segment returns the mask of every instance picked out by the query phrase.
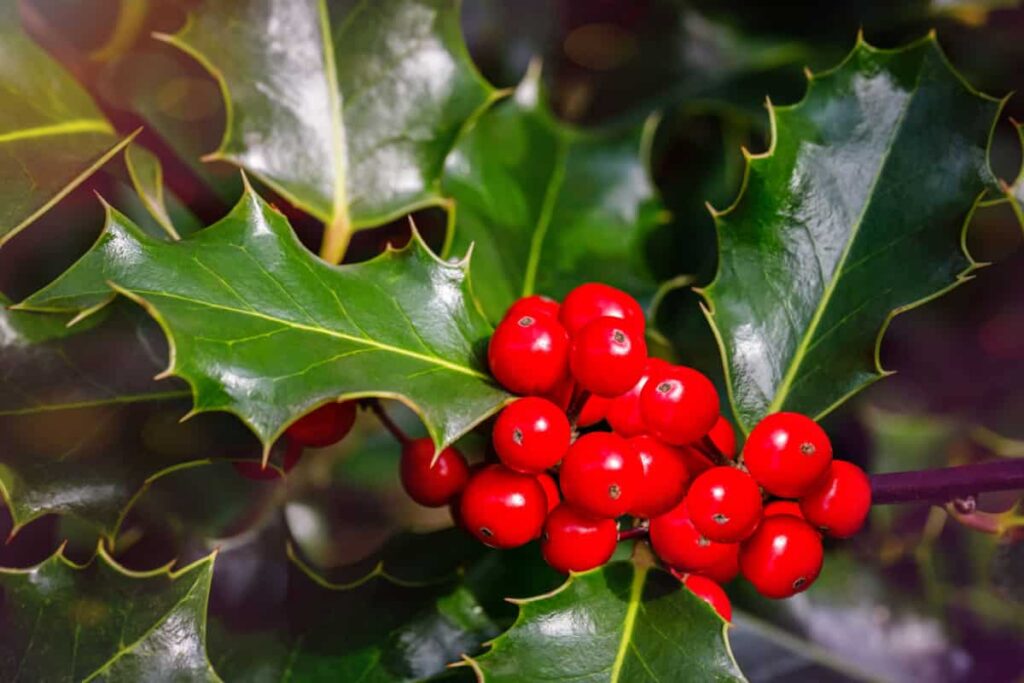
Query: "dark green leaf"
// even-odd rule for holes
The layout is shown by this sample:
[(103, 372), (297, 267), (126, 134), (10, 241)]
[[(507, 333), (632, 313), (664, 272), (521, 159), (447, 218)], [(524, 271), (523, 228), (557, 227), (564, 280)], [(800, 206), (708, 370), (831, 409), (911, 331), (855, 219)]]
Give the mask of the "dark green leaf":
[(147, 211), (171, 239), (179, 239), (179, 234), (172, 222), (164, 198), (163, 171), (159, 159), (145, 148), (134, 143), (125, 149), (125, 163), (131, 182)]
[(23, 303), (25, 308), (48, 311), (89, 311), (110, 299), (113, 289), (140, 303), (162, 325), (171, 345), (171, 363), (166, 373), (183, 377), (193, 388), (196, 412), (223, 410), (239, 415), (268, 447), (294, 418), (328, 401), (371, 395), (399, 398), (419, 413), (436, 444), (448, 445), (498, 409), (510, 398), (488, 376), (482, 354), (491, 329), (472, 299), (466, 263), (440, 262), (417, 237), (407, 249), (388, 252), (370, 262), (342, 267), (329, 266), (312, 255), (297, 241), (286, 219), (249, 190), (227, 218), (178, 242), (169, 243), (150, 237), (112, 208), (101, 237), (91, 251), (61, 277)]
[(7, 681), (75, 681), (99, 679), (107, 681), (134, 681), (172, 678), (177, 681), (219, 681), (206, 656), (206, 609), (214, 563), (212, 555), (174, 573), (165, 569), (144, 573), (129, 572), (116, 564), (101, 548), (97, 556), (86, 566), (76, 566), (59, 553), (35, 567), (25, 570), (0, 569), (0, 678)]
[(40, 47), (23, 32), (16, 0), (0, 0), (0, 43), (3, 47), (3, 58), (0, 62), (0, 90), (3, 94), (3, 105), (0, 109), (0, 246), (41, 215), (88, 177), (127, 144), (127, 140), (118, 141), (115, 131), (83, 89)]
[(497, 634), (497, 629), (469, 591), (451, 580), (415, 585), (398, 585), (385, 576), (373, 576), (354, 587), (338, 586), (319, 579), (306, 567), (294, 561), (290, 565), (285, 608), (274, 623), (256, 630), (245, 631), (227, 624), (216, 624), (211, 634), (211, 651), (216, 670), (228, 680), (263, 681), (421, 681), (443, 672), (448, 664), (459, 661), (461, 656), (478, 650), (481, 642)]
[(993, 182), (986, 161), (987, 142), (1001, 102), (975, 93), (952, 70), (932, 36), (900, 50), (879, 50), (859, 41), (850, 56), (835, 70), (812, 78), (803, 102), (787, 107), (769, 107), (775, 134), (768, 153), (750, 158), (743, 190), (735, 205), (716, 216), (721, 251), (717, 279), (705, 290), (711, 321), (720, 338), (735, 415), (746, 432), (766, 413), (787, 409), (819, 417), (885, 374), (876, 358), (880, 339), (893, 316), (944, 292), (966, 279), (976, 266), (963, 245), (965, 227), (974, 205)]
[(139, 313), (120, 305), (69, 330), (66, 317), (7, 310), (7, 301), (0, 296), (0, 442), (4, 443), (0, 474), (0, 487), (17, 527), (47, 513), (72, 514), (96, 527), (104, 535), (112, 537), (127, 506), (145, 486), (165, 472), (229, 453), (244, 454), (247, 434), (234, 420), (208, 418), (177, 424), (188, 407), (188, 388), (179, 382), (157, 383), (151, 378), (160, 369), (163, 355), (157, 326)]
[(555, 592), (519, 602), (521, 615), (511, 629), (494, 640), (489, 651), (472, 662), (482, 682), (558, 681), (615, 682), (622, 681), (735, 681), (743, 678), (726, 641), (727, 626), (705, 602), (681, 587), (680, 582), (666, 572), (651, 568), (647, 561), (619, 561), (583, 574), (575, 574)]
[(495, 96), (493, 90), (474, 69), (462, 41), (457, 0), (364, 0), (345, 13), (338, 2), (328, 7), (326, 0), (246, 0), (242, 2), (206, 2), (199, 7), (179, 34), (163, 37), (201, 61), (221, 83), (228, 117), (223, 141), (211, 158), (230, 160), (258, 175), (293, 203), (326, 222), (358, 228), (380, 224), (418, 207), (442, 203), (437, 187), (443, 161), (465, 123)]
[(364, 560), (320, 574), (322, 581), (338, 587), (353, 587), (380, 576), (397, 585), (424, 585), (443, 582), (455, 578), (460, 567), (474, 560), (486, 552), (486, 548), (461, 529), (452, 527), (438, 531), (425, 533), (401, 532), (387, 540), (380, 550)]
[(646, 263), (644, 247), (651, 232), (664, 216), (646, 165), (654, 122), (616, 132), (591, 133), (571, 128), (553, 118), (542, 90), (539, 69), (534, 65), (513, 96), (480, 116), (461, 139), (446, 162), (442, 189), (455, 200), (454, 252), (464, 254), (472, 243), (474, 268), (489, 275), (474, 286), (488, 317), (497, 321), (515, 298), (536, 292), (560, 297), (582, 282), (597, 280), (625, 289), (638, 296), (650, 296), (655, 283)]

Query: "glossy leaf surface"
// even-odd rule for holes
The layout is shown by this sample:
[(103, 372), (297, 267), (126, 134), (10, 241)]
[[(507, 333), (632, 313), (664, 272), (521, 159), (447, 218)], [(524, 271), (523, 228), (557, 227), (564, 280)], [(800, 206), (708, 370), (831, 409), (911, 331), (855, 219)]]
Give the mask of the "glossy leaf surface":
[(403, 251), (390, 251), (368, 263), (331, 267), (310, 254), (296, 239), (285, 218), (249, 190), (225, 220), (173, 244), (152, 238), (111, 208), (104, 232), (91, 250), (65, 274), (22, 304), (31, 310), (80, 311), (103, 305), (116, 290), (144, 306), (166, 331), (172, 349), (168, 373), (183, 377), (193, 388), (196, 412), (220, 410), (236, 413), (268, 447), (293, 419), (330, 400), (372, 395), (399, 398), (419, 412), (436, 444), (447, 445), (497, 410), (510, 398), (488, 376), (483, 356), (491, 329), (472, 301), (466, 263), (440, 262), (418, 238)]
[(963, 245), (964, 228), (976, 201), (993, 183), (986, 161), (987, 139), (1001, 103), (970, 90), (949, 65), (932, 36), (900, 50), (879, 50), (860, 41), (840, 67), (811, 79), (804, 101), (789, 107), (769, 107), (775, 134), (767, 154), (750, 158), (744, 186), (736, 204), (716, 216), (721, 254), (716, 280), (705, 290), (711, 321), (720, 339), (734, 411), (745, 431), (766, 413), (787, 409), (819, 417), (884, 374), (878, 355), (879, 341), (893, 315), (933, 298), (966, 279), (976, 266)]
[(425, 680), (444, 671), (448, 664), (460, 661), (461, 654), (476, 652), (483, 641), (497, 634), (497, 628), (468, 589), (451, 580), (399, 584), (384, 576), (374, 576), (354, 587), (338, 586), (314, 577), (306, 566), (291, 561), (284, 607), (275, 622), (257, 630), (238, 628), (228, 623), (218, 623), (211, 634), (210, 652), (216, 669), (226, 680), (271, 681), (287, 680), (318, 681), (356, 680), (382, 682)]
[(466, 52), (459, 23), (459, 3), (455, 0), (365, 0), (345, 10), (340, 2), (329, 6), (325, 0), (246, 0), (242, 2), (204, 2), (179, 34), (165, 38), (200, 60), (221, 83), (228, 118), (223, 140), (212, 157), (232, 161), (260, 176), (299, 207), (326, 221), (365, 227), (385, 222), (415, 207), (440, 203), (437, 184), (443, 160), (466, 121), (493, 97), (493, 90), (477, 73)]
[(88, 566), (76, 566), (59, 553), (29, 570), (0, 569), (0, 585), (5, 599), (0, 610), (0, 676), (3, 680), (68, 681), (93, 680), (120, 681), (150, 680), (173, 673), (174, 681), (220, 681), (205, 655), (206, 607), (213, 571), (213, 555), (174, 573), (161, 570), (143, 574), (126, 572), (101, 550)]
[(535, 292), (560, 298), (581, 282), (602, 281), (642, 297), (651, 294), (655, 284), (647, 265), (645, 250), (647, 239), (661, 217), (662, 207), (648, 172), (648, 155), (654, 121), (616, 131), (584, 132), (556, 120), (544, 96), (538, 67), (532, 68), (513, 96), (493, 107), (473, 123), (446, 161), (443, 190), (455, 200), (455, 228), (452, 251), (463, 254), (473, 243), (474, 268), (489, 275), (474, 287), (489, 318), (497, 321), (516, 298)]
[(162, 367), (164, 354), (158, 328), (140, 313), (119, 305), (106, 313), (69, 330), (66, 317), (7, 310), (7, 300), (0, 298), (0, 438), (4, 445), (0, 468), (0, 488), (17, 526), (48, 513), (73, 515), (109, 537), (113, 535), (125, 508), (147, 484), (165, 471), (230, 453), (243, 454), (247, 442), (252, 455), (256, 444), (234, 420), (205, 418), (181, 425), (177, 421), (188, 409), (189, 390), (182, 382), (153, 382), (153, 376)]
[(589, 572), (572, 576), (563, 586), (552, 593), (520, 602), (520, 616), (511, 629), (495, 639), (489, 651), (472, 664), (486, 683), (529, 680), (606, 682), (633, 681), (736, 681), (744, 679), (726, 644), (726, 625), (708, 605), (681, 586), (679, 581), (664, 571), (653, 569), (642, 562), (618, 561)]
[(127, 141), (118, 141), (115, 131), (87, 94), (70, 75), (23, 31), (16, 0), (1, 0), (0, 5), (0, 45), (4, 46), (0, 65), (0, 90), (3, 94), (3, 105), (0, 109), (0, 245), (22, 230), (112, 157)]

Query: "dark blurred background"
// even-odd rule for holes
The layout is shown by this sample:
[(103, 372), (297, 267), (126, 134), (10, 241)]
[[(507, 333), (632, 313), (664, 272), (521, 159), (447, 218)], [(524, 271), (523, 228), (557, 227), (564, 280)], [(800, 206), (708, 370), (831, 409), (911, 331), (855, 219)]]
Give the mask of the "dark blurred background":
[[(996, 96), (1024, 89), (1024, 12), (1015, 2), (975, 0), (769, 2), (653, 0), (464, 0), (463, 23), (472, 56), (487, 78), (499, 86), (515, 86), (532, 58), (539, 56), (558, 116), (581, 127), (622, 125), (661, 112), (651, 171), (674, 217), (649, 251), (653, 266), (664, 280), (685, 273), (704, 283), (715, 271), (713, 226), (704, 201), (722, 208), (733, 200), (743, 169), (740, 145), (759, 151), (766, 146), (765, 96), (782, 105), (802, 95), (805, 66), (816, 73), (837, 63), (850, 50), (860, 29), (874, 46), (895, 47), (934, 28), (953, 65), (978, 89)], [(1024, 681), (1024, 528), (998, 536), (968, 530), (937, 508), (905, 506), (875, 509), (868, 532), (834, 550), (815, 589), (786, 602), (767, 604), (737, 588), (733, 598), (755, 616), (736, 630), (735, 651), (752, 680), (786, 680), (792, 664), (747, 637), (757, 632), (862, 676), (898, 681)], [(839, 453), (877, 472), (944, 466), (1001, 457), (1024, 457), (1024, 253), (1021, 226), (1006, 205), (980, 209), (969, 232), (970, 251), (991, 266), (954, 292), (897, 318), (883, 341), (883, 364), (899, 374), (871, 387), (827, 419)], [(266, 544), (292, 537), (311, 561), (326, 567), (347, 565), (369, 555), (397, 528), (431, 529), (449, 524), (446, 511), (426, 513), (401, 496), (396, 478), (397, 446), (363, 413), (354, 435), (335, 448), (309, 454), (284, 481), (247, 481), (225, 462), (175, 472), (158, 480), (137, 500), (122, 524), (114, 554), (131, 567), (154, 567), (176, 559), (182, 563), (220, 546), (212, 608), (251, 615), (275, 610), (284, 593), (282, 565), (262, 560)], [(149, 37), (153, 30), (173, 32), (185, 18), (188, 2), (93, 0), (30, 0), (22, 5), (26, 26), (87, 88), (121, 132), (145, 126), (140, 140), (162, 160), (172, 215), (187, 224), (208, 224), (224, 214), (241, 192), (235, 168), (200, 162), (198, 157), (216, 147), (223, 127), (223, 105), (216, 83), (197, 64)], [(96, 191), (140, 221), (146, 220), (118, 162), (113, 162), (0, 252), (0, 291), (15, 301), (51, 279), (86, 249), (103, 225)], [(95, 547), (96, 531), (68, 518), (43, 517), (28, 525), (0, 550), (0, 565), (27, 566), (47, 556), (65, 538), (74, 557), (87, 558)], [(162, 412), (120, 416), (145, 426), (116, 431), (128, 453), (159, 451), (235, 429), (239, 453), (256, 449), (246, 434), (213, 418), (184, 434), (167, 408)], [(719, 362), (691, 292), (673, 291), (659, 310), (658, 326), (691, 364), (706, 368)], [(997, 176), (1011, 182), (1020, 168), (1021, 148), (1008, 117), (1024, 120), (1023, 96), (1010, 99), (994, 138), (991, 162)], [(408, 236), (401, 222), (359, 234), (349, 259), (363, 259)], [(317, 241), (320, 225), (273, 196), (309, 245)], [(416, 218), (435, 247), (442, 241), (443, 215), (429, 210)], [(1020, 495), (995, 495), (981, 499), (982, 510), (997, 513), (1011, 509)], [(52, 440), (82, 441), (86, 425), (71, 422)], [(389, 405), (411, 433), (420, 429), (413, 416)], [(822, 668), (807, 680), (847, 680)], [(158, 334), (151, 338), (155, 356), (165, 352)]]

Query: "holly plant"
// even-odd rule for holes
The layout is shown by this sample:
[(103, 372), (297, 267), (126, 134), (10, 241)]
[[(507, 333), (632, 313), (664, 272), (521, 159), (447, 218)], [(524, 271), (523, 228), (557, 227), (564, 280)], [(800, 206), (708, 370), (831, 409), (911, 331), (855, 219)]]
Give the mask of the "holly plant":
[[(851, 30), (835, 41), (759, 30), (758, 19), (680, 2), (610, 10), (562, 1), (564, 55), (551, 55), (524, 27), (557, 13), (543, 3), (489, 3), (478, 0), (259, 0), (101, 3), (0, 0), (0, 486), (9, 519), (0, 572), (0, 679), (8, 681), (108, 680), (497, 681), (967, 680), (860, 660), (807, 625), (807, 615), (839, 595), (870, 608), (875, 592), (837, 585), (855, 563), (919, 561), (933, 615), (945, 610), (941, 572), (925, 561), (948, 520), (962, 548), (984, 537), (1013, 584), (990, 587), (988, 610), (1019, 636), (1024, 626), (999, 600), (1020, 601), (1023, 465), (1013, 439), (981, 426), (935, 429), (884, 451), (900, 418), (855, 401), (892, 382), (882, 349), (895, 318), (986, 274), (967, 237), (981, 215), (1023, 216), (1024, 182), (1003, 181), (989, 162), (1007, 101), (981, 93), (953, 68), (937, 33), (917, 30), (923, 20), (980, 32), (990, 3), (881, 20), (922, 37), (882, 49)], [(835, 65), (806, 72), (791, 105), (769, 100), (802, 60)], [(878, 438), (875, 458), (845, 432), (857, 413)], [(581, 73), (618, 73), (622, 96), (609, 106), (608, 81)], [(963, 348), (947, 347), (933, 369), (962, 362)], [(896, 467), (883, 453), (923, 453), (919, 462)], [(997, 512), (982, 504), (996, 491), (1007, 503)], [(970, 442), (946, 462), (930, 457)], [(862, 638), (849, 623), (840, 641)]]

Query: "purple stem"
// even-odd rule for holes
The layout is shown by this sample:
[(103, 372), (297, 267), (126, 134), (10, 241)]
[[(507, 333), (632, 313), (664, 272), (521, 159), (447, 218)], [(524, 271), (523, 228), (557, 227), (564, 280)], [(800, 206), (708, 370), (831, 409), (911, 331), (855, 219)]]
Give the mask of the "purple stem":
[(648, 529), (644, 527), (635, 527), (632, 528), (621, 530), (618, 535), (618, 540), (622, 541), (645, 537), (648, 535)]
[(379, 400), (375, 399), (369, 399), (366, 403), (367, 407), (373, 412), (384, 427), (399, 443), (403, 447), (407, 446), (411, 440), (408, 436), (391, 418), (386, 412)]
[(1018, 458), (936, 469), (871, 475), (872, 503), (878, 505), (918, 502), (940, 504), (986, 492), (1024, 489), (1024, 459)]

